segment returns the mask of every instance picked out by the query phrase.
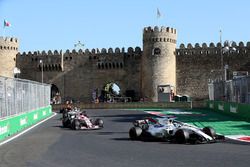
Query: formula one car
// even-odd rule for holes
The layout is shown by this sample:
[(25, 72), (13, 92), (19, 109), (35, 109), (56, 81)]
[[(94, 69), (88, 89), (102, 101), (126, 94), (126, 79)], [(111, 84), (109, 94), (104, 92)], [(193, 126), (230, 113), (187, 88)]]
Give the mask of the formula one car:
[(62, 123), (63, 127), (67, 127), (72, 129), (74, 130), (87, 129), (92, 130), (99, 129), (103, 128), (104, 123), (103, 120), (99, 119), (99, 118), (95, 120), (90, 118), (86, 113), (86, 111), (80, 111), (79, 109), (75, 108), (75, 109), (68, 112), (63, 113)]
[(188, 143), (192, 144), (201, 143), (210, 143), (215, 142), (220, 139), (224, 139), (224, 136), (216, 134), (215, 130), (211, 127), (206, 127), (202, 128), (202, 129), (192, 125), (178, 121), (174, 118), (162, 117), (164, 118), (156, 118), (149, 117), (133, 122), (134, 126), (129, 131), (129, 133), (130, 139), (135, 140), (159, 139), (166, 141), (180, 143)]

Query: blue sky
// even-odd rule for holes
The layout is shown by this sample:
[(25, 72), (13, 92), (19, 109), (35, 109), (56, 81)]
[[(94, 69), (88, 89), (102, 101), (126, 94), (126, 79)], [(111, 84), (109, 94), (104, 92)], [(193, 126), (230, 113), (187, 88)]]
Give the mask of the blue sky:
[[(4, 28), (0, 25), (0, 36), (11, 36), (19, 38), (20, 42), (19, 52), (50, 50), (74, 49), (74, 45), (79, 41), (85, 45), (83, 49), (102, 48), (142, 47), (142, 31), (144, 27), (151, 26), (167, 26), (176, 28), (178, 32), (177, 47), (182, 43), (187, 44), (219, 42), (219, 30), (222, 29), (222, 40), (232, 40), (238, 43), (242, 41), (245, 43), (249, 41), (250, 33), (250, 24), (249, 20), (250, 12), (250, 0), (151, 0), (0, 0), (0, 20), (3, 26), (4, 18), (11, 23), (11, 27)], [(157, 20), (157, 7), (161, 13), (161, 17)]]

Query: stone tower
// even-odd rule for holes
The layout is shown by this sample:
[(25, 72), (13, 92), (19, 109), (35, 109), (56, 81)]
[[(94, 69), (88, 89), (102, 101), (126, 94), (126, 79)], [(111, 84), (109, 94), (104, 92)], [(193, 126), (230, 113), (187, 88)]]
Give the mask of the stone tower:
[(14, 69), (16, 65), (16, 56), (18, 52), (18, 50), (19, 44), (17, 39), (15, 38), (4, 37), (0, 37), (0, 76), (10, 77), (13, 78), (14, 76)]
[(142, 97), (148, 98), (148, 100), (156, 102), (158, 101), (158, 91), (157, 89), (159, 85), (171, 85), (176, 87), (176, 55), (175, 57), (176, 45), (177, 33), (176, 29), (171, 28), (167, 27), (161, 27), (160, 30), (157, 26), (153, 29), (150, 27), (144, 28), (143, 33), (143, 50), (141, 72), (141, 79)]

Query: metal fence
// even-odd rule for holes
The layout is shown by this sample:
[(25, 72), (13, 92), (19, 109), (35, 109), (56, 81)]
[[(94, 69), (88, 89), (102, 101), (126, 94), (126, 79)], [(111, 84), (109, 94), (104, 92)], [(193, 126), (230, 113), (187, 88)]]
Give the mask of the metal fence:
[(33, 110), (48, 106), (50, 105), (50, 85), (27, 80), (20, 79), (14, 78), (9, 78), (0, 76), (0, 119), (10, 116), (15, 115), (26, 112), (33, 111)]
[(231, 80), (223, 81), (216, 81), (208, 84), (209, 94), (209, 99), (212, 100), (218, 100), (231, 102), (244, 103), (250, 103), (250, 76), (244, 76), (236, 78), (235, 78)]

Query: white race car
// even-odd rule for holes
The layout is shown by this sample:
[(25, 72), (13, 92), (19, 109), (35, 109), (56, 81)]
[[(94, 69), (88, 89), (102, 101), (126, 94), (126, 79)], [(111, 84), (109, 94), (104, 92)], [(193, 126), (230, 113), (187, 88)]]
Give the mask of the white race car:
[(156, 118), (149, 117), (133, 122), (134, 126), (129, 131), (129, 135), (132, 140), (138, 140), (157, 139), (161, 139), (165, 141), (180, 143), (189, 143), (193, 144), (200, 143), (210, 143), (215, 142), (215, 141), (220, 139), (224, 139), (224, 137), (225, 136), (216, 134), (215, 130), (211, 127), (198, 128), (198, 127), (185, 123), (176, 120), (172, 118), (165, 117), (161, 118)]

